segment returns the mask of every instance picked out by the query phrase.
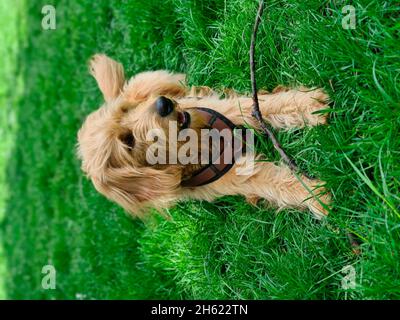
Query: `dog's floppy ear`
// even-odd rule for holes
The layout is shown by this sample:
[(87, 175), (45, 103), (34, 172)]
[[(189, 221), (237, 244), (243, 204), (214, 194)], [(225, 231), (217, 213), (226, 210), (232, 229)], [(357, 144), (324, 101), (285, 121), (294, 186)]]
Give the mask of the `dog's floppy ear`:
[(129, 166), (118, 168), (109, 168), (105, 170), (101, 177), (93, 177), (92, 180), (94, 185), (97, 190), (111, 200), (117, 203), (134, 216), (142, 218), (148, 208), (152, 207), (160, 211), (176, 198), (175, 193), (180, 184), (180, 180), (173, 168), (168, 168), (172, 170), (157, 170), (150, 168), (143, 168), (139, 170)]
[(123, 66), (119, 63), (103, 54), (95, 54), (91, 59), (89, 64), (89, 68), (90, 72), (97, 82), (100, 89), (103, 94), (105, 101), (107, 102), (115, 98), (120, 94), (125, 82)]

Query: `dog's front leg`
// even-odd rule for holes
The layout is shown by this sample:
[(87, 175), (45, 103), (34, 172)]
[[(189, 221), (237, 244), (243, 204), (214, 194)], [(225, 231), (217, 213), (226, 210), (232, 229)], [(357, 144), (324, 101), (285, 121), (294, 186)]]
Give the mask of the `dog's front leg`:
[(321, 89), (308, 89), (303, 87), (298, 89), (290, 89), (279, 87), (270, 94), (259, 95), (259, 99), (260, 109), (263, 116), (272, 126), (278, 129), (299, 128), (306, 126), (315, 126), (321, 124), (325, 124), (327, 119), (327, 113), (317, 112), (328, 108), (327, 104), (329, 99), (327, 94)]
[(245, 196), (253, 201), (255, 197), (263, 198), (276, 205), (280, 209), (288, 208), (309, 209), (318, 219), (328, 214), (328, 207), (330, 203), (330, 196), (323, 187), (323, 183), (319, 180), (311, 180), (301, 175), (296, 176), (287, 166), (282, 164), (278, 165), (271, 162), (262, 162), (257, 164), (253, 174), (242, 186), (245, 191)]
[(211, 200), (217, 196), (241, 194), (251, 203), (255, 204), (259, 198), (265, 199), (269, 202), (275, 205), (280, 209), (288, 208), (309, 209), (319, 219), (328, 214), (328, 208), (330, 204), (330, 196), (323, 187), (323, 183), (319, 180), (311, 180), (301, 175), (297, 176), (285, 165), (268, 162), (255, 162), (253, 168), (244, 168), (239, 165), (235, 165), (228, 174), (208, 186), (199, 188), (197, 194), (198, 198), (202, 198), (207, 200)]
[(255, 162), (254, 167), (248, 166), (249, 162), (245, 165), (243, 161), (242, 164), (237, 164), (226, 174), (220, 179), (208, 185), (196, 188), (185, 189), (183, 198), (188, 198), (212, 201), (220, 196), (229, 195), (243, 195), (252, 205), (256, 204), (258, 199), (264, 199), (281, 209), (289, 208), (304, 209), (309, 209), (318, 220), (327, 215), (331, 200), (330, 194), (325, 189), (322, 181), (309, 179), (301, 175), (297, 176), (285, 165), (268, 162)]

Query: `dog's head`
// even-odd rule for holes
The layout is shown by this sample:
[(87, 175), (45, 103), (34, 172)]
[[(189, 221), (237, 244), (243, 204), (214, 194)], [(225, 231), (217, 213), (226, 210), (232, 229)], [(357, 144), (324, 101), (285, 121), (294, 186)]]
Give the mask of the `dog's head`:
[[(147, 149), (155, 143), (149, 139), (149, 135), (156, 130), (163, 130), (166, 141), (168, 139), (171, 121), (176, 121), (176, 131), (188, 126), (190, 119), (190, 115), (182, 111), (173, 97), (183, 96), (186, 92), (184, 86), (179, 83), (185, 79), (183, 75), (173, 75), (165, 71), (161, 71), (154, 73), (142, 73), (126, 82), (122, 65), (104, 55), (95, 55), (90, 62), (90, 70), (103, 94), (105, 102), (100, 108), (89, 115), (78, 133), (78, 154), (82, 161), (82, 169), (92, 181), (97, 190), (108, 198), (118, 203), (128, 211), (139, 216), (147, 206), (161, 207), (174, 198), (180, 187), (182, 168), (181, 164), (150, 164), (147, 156)], [(168, 149), (166, 154), (168, 158)]]

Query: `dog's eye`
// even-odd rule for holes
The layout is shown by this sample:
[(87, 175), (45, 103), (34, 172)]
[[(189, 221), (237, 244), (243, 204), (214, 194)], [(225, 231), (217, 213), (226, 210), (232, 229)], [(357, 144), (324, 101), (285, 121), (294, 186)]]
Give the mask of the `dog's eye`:
[(127, 132), (121, 135), (120, 135), (119, 139), (127, 146), (131, 149), (133, 149), (135, 142), (132, 132)]

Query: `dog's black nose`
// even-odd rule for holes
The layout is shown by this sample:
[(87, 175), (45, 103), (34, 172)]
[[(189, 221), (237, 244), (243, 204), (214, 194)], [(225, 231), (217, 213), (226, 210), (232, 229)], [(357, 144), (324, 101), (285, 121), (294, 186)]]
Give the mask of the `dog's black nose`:
[(161, 117), (165, 117), (169, 115), (173, 110), (174, 106), (173, 102), (169, 99), (163, 96), (160, 96), (156, 101), (156, 108), (157, 112)]

